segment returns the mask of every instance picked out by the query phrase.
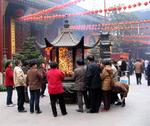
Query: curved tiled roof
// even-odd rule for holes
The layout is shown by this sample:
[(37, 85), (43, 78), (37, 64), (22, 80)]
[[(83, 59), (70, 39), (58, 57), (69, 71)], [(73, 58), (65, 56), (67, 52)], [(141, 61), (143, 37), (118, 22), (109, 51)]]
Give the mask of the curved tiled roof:
[(80, 40), (77, 40), (73, 34), (72, 31), (71, 31), (67, 28), (63, 28), (62, 32), (61, 33), (58, 37), (55, 38), (53, 42), (51, 42), (52, 45), (56, 47), (71, 47), (75, 46), (79, 44)]

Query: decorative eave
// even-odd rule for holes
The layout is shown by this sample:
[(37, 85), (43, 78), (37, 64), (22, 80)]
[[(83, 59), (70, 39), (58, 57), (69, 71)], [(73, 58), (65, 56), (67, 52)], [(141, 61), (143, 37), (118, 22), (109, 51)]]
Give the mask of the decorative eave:
[(37, 41), (35, 42), (37, 46), (39, 49), (43, 49), (47, 47), (44, 43), (44, 45), (39, 43)]
[(62, 46), (56, 46), (52, 44), (54, 43), (50, 43), (47, 39), (48, 38), (44, 38), (45, 40), (45, 44), (44, 45), (39, 43), (36, 41), (37, 46), (41, 49), (43, 49), (49, 47), (83, 47), (85, 49), (89, 49), (94, 48), (97, 44), (98, 46), (98, 44), (100, 40), (99, 38), (98, 40), (95, 44), (91, 45), (89, 45), (85, 43), (84, 42), (84, 35), (79, 42), (80, 43), (75, 44), (75, 46), (68, 46), (70, 45)]

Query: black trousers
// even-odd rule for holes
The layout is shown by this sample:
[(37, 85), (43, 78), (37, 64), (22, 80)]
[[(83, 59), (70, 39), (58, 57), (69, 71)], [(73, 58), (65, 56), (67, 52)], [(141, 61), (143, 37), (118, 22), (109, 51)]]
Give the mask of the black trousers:
[(89, 89), (89, 94), (90, 106), (90, 110), (92, 113), (96, 113), (99, 112), (100, 104), (101, 104), (102, 92), (100, 88), (96, 88), (98, 89)]
[(6, 87), (7, 89), (7, 97), (6, 104), (9, 105), (13, 103), (12, 100), (13, 88), (13, 86), (8, 86)]
[(56, 102), (58, 101), (61, 111), (61, 112), (64, 116), (67, 112), (66, 113), (66, 109), (64, 101), (64, 94), (62, 93), (60, 94), (50, 94), (50, 98), (52, 111), (54, 116), (58, 116), (57, 115)]
[(111, 95), (111, 91), (102, 91), (103, 95), (104, 108), (105, 110), (109, 110), (110, 109)]
[(150, 76), (147, 77), (148, 86), (150, 86)]
[(34, 107), (35, 105), (35, 110), (38, 111), (40, 111), (39, 103), (40, 101), (40, 89), (36, 90), (30, 90), (30, 112), (34, 112)]
[(111, 92), (111, 104), (114, 104), (117, 100), (118, 102), (119, 98), (116, 92), (112, 91)]
[(29, 102), (28, 89), (29, 88), (25, 87), (25, 92), (24, 90), (25, 96), (25, 102)]
[(89, 109), (89, 99), (87, 94), (87, 90), (83, 91), (77, 91), (77, 96), (79, 109), (82, 110), (83, 110), (83, 99), (84, 97), (84, 101), (85, 103), (86, 109)]
[(17, 98), (18, 111), (20, 111), (24, 110), (25, 94), (24, 93), (25, 87), (23, 86), (19, 86), (17, 87), (16, 87), (18, 99)]
[(41, 89), (40, 95), (43, 96), (45, 92), (46, 88), (46, 83), (44, 84), (42, 84)]
[(137, 84), (141, 84), (142, 73), (136, 73), (136, 76)]

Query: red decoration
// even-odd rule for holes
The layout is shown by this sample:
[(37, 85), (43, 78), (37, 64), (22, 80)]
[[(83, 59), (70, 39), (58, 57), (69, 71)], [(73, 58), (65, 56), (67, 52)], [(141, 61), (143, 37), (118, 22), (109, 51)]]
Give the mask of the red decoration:
[(113, 11), (116, 11), (118, 9), (115, 7), (114, 6)]
[(119, 12), (121, 9), (122, 11), (122, 7), (118, 7)]
[(100, 11), (96, 10), (95, 13), (98, 13)]
[(107, 9), (104, 9), (104, 12), (107, 12)]
[(104, 11), (100, 10), (99, 9), (99, 13), (102, 13)]
[[(126, 10), (127, 9), (131, 9), (133, 7), (141, 6), (142, 4), (146, 6), (150, 3), (150, 1), (142, 3), (140, 2), (136, 3), (132, 5), (124, 6), (122, 7), (120, 6), (116, 8), (117, 7), (111, 8), (106, 8), (103, 10), (99, 9), (101, 10), (96, 10), (83, 12), (72, 14), (61, 14), (60, 16), (60, 14), (49, 16), (45, 16), (47, 17), (43, 16), (43, 17), (39, 19), (40, 18), (35, 18), (33, 17), (38, 17), (45, 14), (49, 13), (56, 10), (61, 9), (68, 6), (75, 4), (78, 2), (85, 1), (83, 0), (73, 0), (75, 1), (70, 1), (64, 4), (57, 6), (44, 10), (43, 10), (39, 12), (34, 14), (30, 14), (30, 15), (19, 18), (19, 21), (36, 21), (40, 20), (41, 22), (42, 18), (44, 20), (48, 20), (54, 18), (63, 18), (67, 15), (69, 16), (67, 17), (78, 16), (91, 14), (102, 13), (104, 10), (104, 12), (111, 11), (121, 11), (122, 9)], [(31, 16), (32, 18), (32, 19), (30, 18)]]
[(133, 7), (130, 5), (128, 5), (128, 8), (131, 9)]
[(133, 4), (134, 9), (137, 5), (135, 4)]
[(126, 10), (127, 8), (128, 7), (124, 6), (123, 9)]
[(79, 2), (84, 1), (85, 0), (73, 0), (75, 1), (70, 1), (65, 3), (61, 5), (55, 6), (51, 8), (49, 8), (45, 10), (40, 11), (34, 14), (31, 14), (27, 16), (21, 17), (21, 19), (29, 17), (38, 16), (46, 14), (56, 10), (64, 8), (71, 5), (76, 4)]
[(108, 8), (108, 11), (112, 11), (112, 8)]
[(144, 2), (144, 5), (147, 6), (148, 4), (148, 2)]
[(139, 1), (138, 4), (138, 6), (141, 6), (142, 5)]

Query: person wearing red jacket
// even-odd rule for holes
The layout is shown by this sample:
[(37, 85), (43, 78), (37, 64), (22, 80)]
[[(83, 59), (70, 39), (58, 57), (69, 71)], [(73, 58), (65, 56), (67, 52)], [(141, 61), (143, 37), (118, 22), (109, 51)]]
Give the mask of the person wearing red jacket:
[(12, 101), (13, 87), (14, 86), (13, 77), (12, 63), (13, 62), (9, 61), (6, 63), (6, 67), (4, 68), (6, 68), (5, 73), (5, 85), (7, 89), (7, 96), (6, 105), (9, 107), (15, 106), (14, 105)]
[(57, 115), (56, 104), (57, 101), (59, 101), (59, 103), (62, 115), (66, 115), (67, 114), (65, 105), (64, 100), (64, 91), (62, 82), (64, 78), (64, 73), (56, 67), (58, 67), (58, 64), (55, 62), (51, 62), (50, 65), (51, 69), (49, 69), (47, 73), (48, 87), (48, 91), (50, 96), (51, 106), (54, 117), (58, 116)]

